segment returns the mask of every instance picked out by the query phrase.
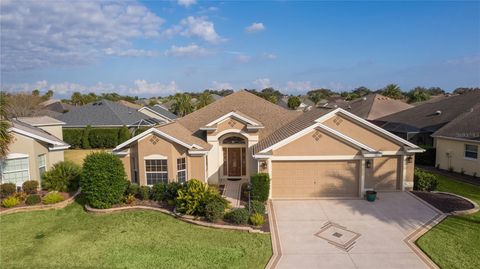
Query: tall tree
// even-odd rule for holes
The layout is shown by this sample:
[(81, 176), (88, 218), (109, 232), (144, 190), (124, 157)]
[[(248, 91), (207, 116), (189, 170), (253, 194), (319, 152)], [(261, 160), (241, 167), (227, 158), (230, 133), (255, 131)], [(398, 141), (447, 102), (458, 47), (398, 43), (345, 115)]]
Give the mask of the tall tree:
[(212, 95), (208, 91), (204, 91), (203, 93), (199, 95), (197, 99), (197, 103), (196, 105), (197, 109), (199, 109), (208, 105), (214, 102), (215, 101)]
[(415, 88), (408, 92), (407, 96), (408, 100), (408, 103), (412, 103), (426, 101), (430, 99), (431, 97), (428, 91), (425, 87), (415, 87)]
[(389, 97), (393, 99), (401, 99), (404, 97), (402, 92), (399, 86), (395, 84), (389, 84), (384, 88), (381, 90), (382, 95)]
[(172, 105), (172, 109), (175, 114), (181, 117), (182, 117), (194, 111), (194, 108), (191, 102), (191, 96), (187, 94), (177, 93), (173, 98), (174, 102)]
[(356, 94), (360, 97), (364, 96), (371, 93), (371, 90), (369, 88), (362, 86), (361, 86), (357, 88), (352, 91), (352, 93)]
[(12, 118), (19, 117), (23, 117), (34, 116), (40, 108), (40, 103), (44, 100), (40, 96), (34, 95), (27, 93), (18, 93), (14, 94), (9, 94), (4, 96), (6, 101), (8, 105), (5, 109), (6, 111), (7, 117)]
[(297, 96), (292, 96), (288, 98), (288, 103), (287, 103), (289, 108), (294, 110), (298, 108), (300, 106), (301, 102), (300, 98)]
[(54, 93), (53, 90), (48, 90), (42, 97), (43, 100), (48, 100), (53, 97)]
[(9, 144), (10, 144), (13, 138), (12, 137), (8, 132), (9, 127), (10, 129), (10, 125), (7, 119), (7, 108), (8, 106), (6, 94), (4, 92), (0, 92), (0, 159), (1, 159), (5, 158), (8, 153)]
[(323, 97), (321, 93), (317, 92), (313, 92), (313, 93), (308, 94), (308, 97), (316, 106), (320, 100), (324, 98)]
[(38, 89), (34, 89), (32, 92), (32, 95), (36, 96), (40, 96), (40, 91)]

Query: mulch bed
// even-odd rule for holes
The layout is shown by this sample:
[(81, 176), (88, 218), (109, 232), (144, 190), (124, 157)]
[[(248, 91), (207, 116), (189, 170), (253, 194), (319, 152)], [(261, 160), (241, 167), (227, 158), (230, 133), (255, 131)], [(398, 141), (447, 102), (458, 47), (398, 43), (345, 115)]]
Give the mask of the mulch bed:
[(474, 205), (468, 201), (459, 197), (443, 193), (424, 192), (418, 191), (412, 191), (416, 196), (427, 202), (444, 213), (450, 213), (456, 211), (460, 211), (472, 209), (474, 208)]
[[(41, 205), (42, 203), (37, 204), (33, 205), (29, 205), (25, 204), (25, 201), (23, 201), (14, 207), (10, 208), (5, 208), (1, 206), (0, 207), (0, 212), (14, 208), (20, 207), (31, 206)], [(58, 192), (64, 199), (64, 201), (70, 198), (75, 195), (75, 192), (67, 193), (69, 192)], [(36, 193), (39, 195), (43, 198), (45, 195), (49, 193), (49, 191), (48, 191), (41, 190)], [(2, 198), (1, 200), (3, 200)]]

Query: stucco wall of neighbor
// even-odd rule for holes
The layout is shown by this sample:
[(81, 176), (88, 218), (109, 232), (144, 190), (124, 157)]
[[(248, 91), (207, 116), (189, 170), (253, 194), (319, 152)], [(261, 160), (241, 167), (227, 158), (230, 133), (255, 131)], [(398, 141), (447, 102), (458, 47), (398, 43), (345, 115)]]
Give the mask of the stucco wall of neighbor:
[(63, 136), (62, 127), (61, 125), (55, 125), (53, 126), (38, 126), (38, 128), (42, 129), (59, 138), (63, 140)]
[[(477, 176), (480, 176), (480, 152), (478, 153), (479, 158), (475, 159), (469, 159), (464, 157), (464, 150), (466, 144), (477, 145), (480, 151), (480, 142), (470, 142), (446, 139), (442, 138), (436, 138), (436, 164), (439, 168), (447, 170), (452, 167), (454, 171), (460, 173), (462, 169), (464, 170), (466, 175), (473, 175), (475, 172)], [(449, 152), (450, 157), (446, 156)]]
[(308, 156), (343, 155), (354, 155), (361, 154), (358, 149), (339, 140), (333, 137), (325, 132), (317, 130), (313, 130), (305, 135), (273, 151), (273, 155), (280, 156)]
[(230, 129), (240, 130), (245, 131), (247, 131), (246, 126), (245, 124), (233, 118), (230, 117), (217, 124), (217, 130), (211, 133), (209, 133), (210, 136), (214, 136), (217, 135), (223, 131)]
[(372, 131), (367, 128), (360, 125), (345, 117), (340, 115), (337, 115), (323, 122), (323, 124), (344, 134), (374, 149), (380, 151), (401, 151), (402, 147), (398, 144), (395, 143)]
[(9, 154), (16, 153), (27, 154), (29, 161), (29, 166), (30, 180), (35, 180), (40, 181), (39, 170), (38, 172), (37, 156), (41, 154), (46, 154), (47, 169), (53, 164), (49, 157), (47, 145), (41, 144), (31, 138), (15, 133), (13, 141), (9, 146)]

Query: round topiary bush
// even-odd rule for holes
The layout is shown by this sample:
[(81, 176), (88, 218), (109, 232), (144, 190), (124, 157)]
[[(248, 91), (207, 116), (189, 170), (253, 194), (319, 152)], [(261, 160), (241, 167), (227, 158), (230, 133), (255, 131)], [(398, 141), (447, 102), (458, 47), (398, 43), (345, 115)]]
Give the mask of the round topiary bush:
[(238, 209), (234, 209), (226, 214), (225, 218), (229, 221), (236, 224), (247, 224), (249, 219), (249, 213), (247, 209), (243, 208), (236, 208)]
[(30, 181), (25, 181), (22, 185), (22, 190), (28, 194), (33, 194), (37, 193), (38, 185), (39, 187), (38, 181), (32, 180), (28, 180)]
[(265, 222), (264, 216), (258, 213), (255, 213), (251, 215), (249, 219), (251, 224), (254, 226), (258, 227), (263, 225)]
[(28, 205), (33, 205), (41, 203), (41, 199), (40, 195), (36, 194), (32, 194), (28, 196), (27, 197), (25, 201), (25, 204)]
[(438, 179), (436, 175), (417, 168), (414, 171), (414, 190), (423, 191), (433, 191), (437, 189), (438, 185)]
[(99, 152), (90, 154), (85, 158), (82, 171), (81, 182), (82, 193), (83, 193), (88, 204), (96, 208), (109, 208), (113, 205), (121, 202), (122, 200), (128, 184), (123, 164), (117, 156), (106, 152)]
[(15, 193), (16, 191), (16, 185), (13, 183), (4, 183), (0, 185), (0, 195), (3, 199), (3, 197), (7, 197)]
[(82, 170), (80, 166), (72, 162), (68, 161), (65, 161), (54, 164), (52, 168), (44, 173), (42, 177), (42, 188), (51, 191), (59, 191), (63, 192), (72, 191), (76, 191), (78, 188)]

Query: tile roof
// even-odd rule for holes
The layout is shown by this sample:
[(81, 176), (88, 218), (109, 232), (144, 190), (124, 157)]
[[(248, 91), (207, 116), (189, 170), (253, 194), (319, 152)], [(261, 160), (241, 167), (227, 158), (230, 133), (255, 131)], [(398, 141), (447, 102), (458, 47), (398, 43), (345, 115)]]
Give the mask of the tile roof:
[(102, 100), (93, 102), (59, 116), (58, 119), (66, 123), (65, 127), (84, 127), (88, 125), (101, 127), (102, 126), (133, 126), (139, 124), (145, 126), (145, 125), (149, 126), (154, 125), (156, 121), (150, 122), (152, 120), (148, 116), (132, 108), (107, 100)]
[(191, 144), (195, 144), (202, 147), (204, 149), (210, 149), (211, 145), (206, 142), (205, 140), (193, 135), (191, 131), (187, 129), (183, 126), (177, 122), (170, 122), (157, 127), (155, 128), (159, 130), (186, 143)]
[(428, 102), (418, 106), (383, 117), (376, 120), (379, 126), (389, 131), (394, 131), (402, 126), (406, 126), (419, 132), (435, 132), (443, 126), (456, 118), (462, 114), (468, 111), (480, 102), (480, 90), (477, 90), (459, 95), (451, 96), (435, 102)]
[(36, 116), (34, 117), (21, 117), (17, 118), (17, 120), (28, 124), (34, 126), (39, 126), (58, 125), (63, 125), (66, 123), (48, 116)]
[(69, 146), (69, 145), (57, 137), (42, 129), (28, 124), (15, 119), (11, 120), (11, 128), (15, 128), (21, 131), (25, 132), (34, 136), (37, 136), (52, 142), (48, 142), (55, 146), (59, 147), (65, 146)]
[(387, 97), (380, 94), (369, 94), (353, 101), (339, 105), (344, 109), (364, 119), (370, 120), (374, 120), (388, 115), (402, 111), (413, 107), (413, 106), (404, 102)]
[(178, 119), (178, 122), (194, 133), (198, 131), (202, 127), (220, 117), (232, 111), (238, 111), (260, 122), (265, 127), (259, 130), (260, 139), (269, 135), (276, 130), (300, 116), (303, 112), (288, 110), (283, 108), (253, 94), (246, 91), (239, 91), (225, 97), (182, 118)]
[(314, 124), (315, 120), (328, 113), (332, 111), (332, 109), (326, 108), (314, 108), (309, 111), (304, 113), (299, 117), (275, 131), (268, 136), (261, 140), (255, 145), (253, 147), (253, 152), (257, 153), (285, 139), (306, 128)]
[(474, 107), (460, 115), (456, 118), (445, 125), (433, 134), (432, 136), (436, 136), (456, 138), (463, 139), (471, 140), (480, 141), (480, 103), (474, 106)]
[(177, 115), (174, 114), (164, 107), (160, 105), (156, 105), (147, 107), (153, 110), (159, 114), (169, 119), (173, 120), (178, 118)]

